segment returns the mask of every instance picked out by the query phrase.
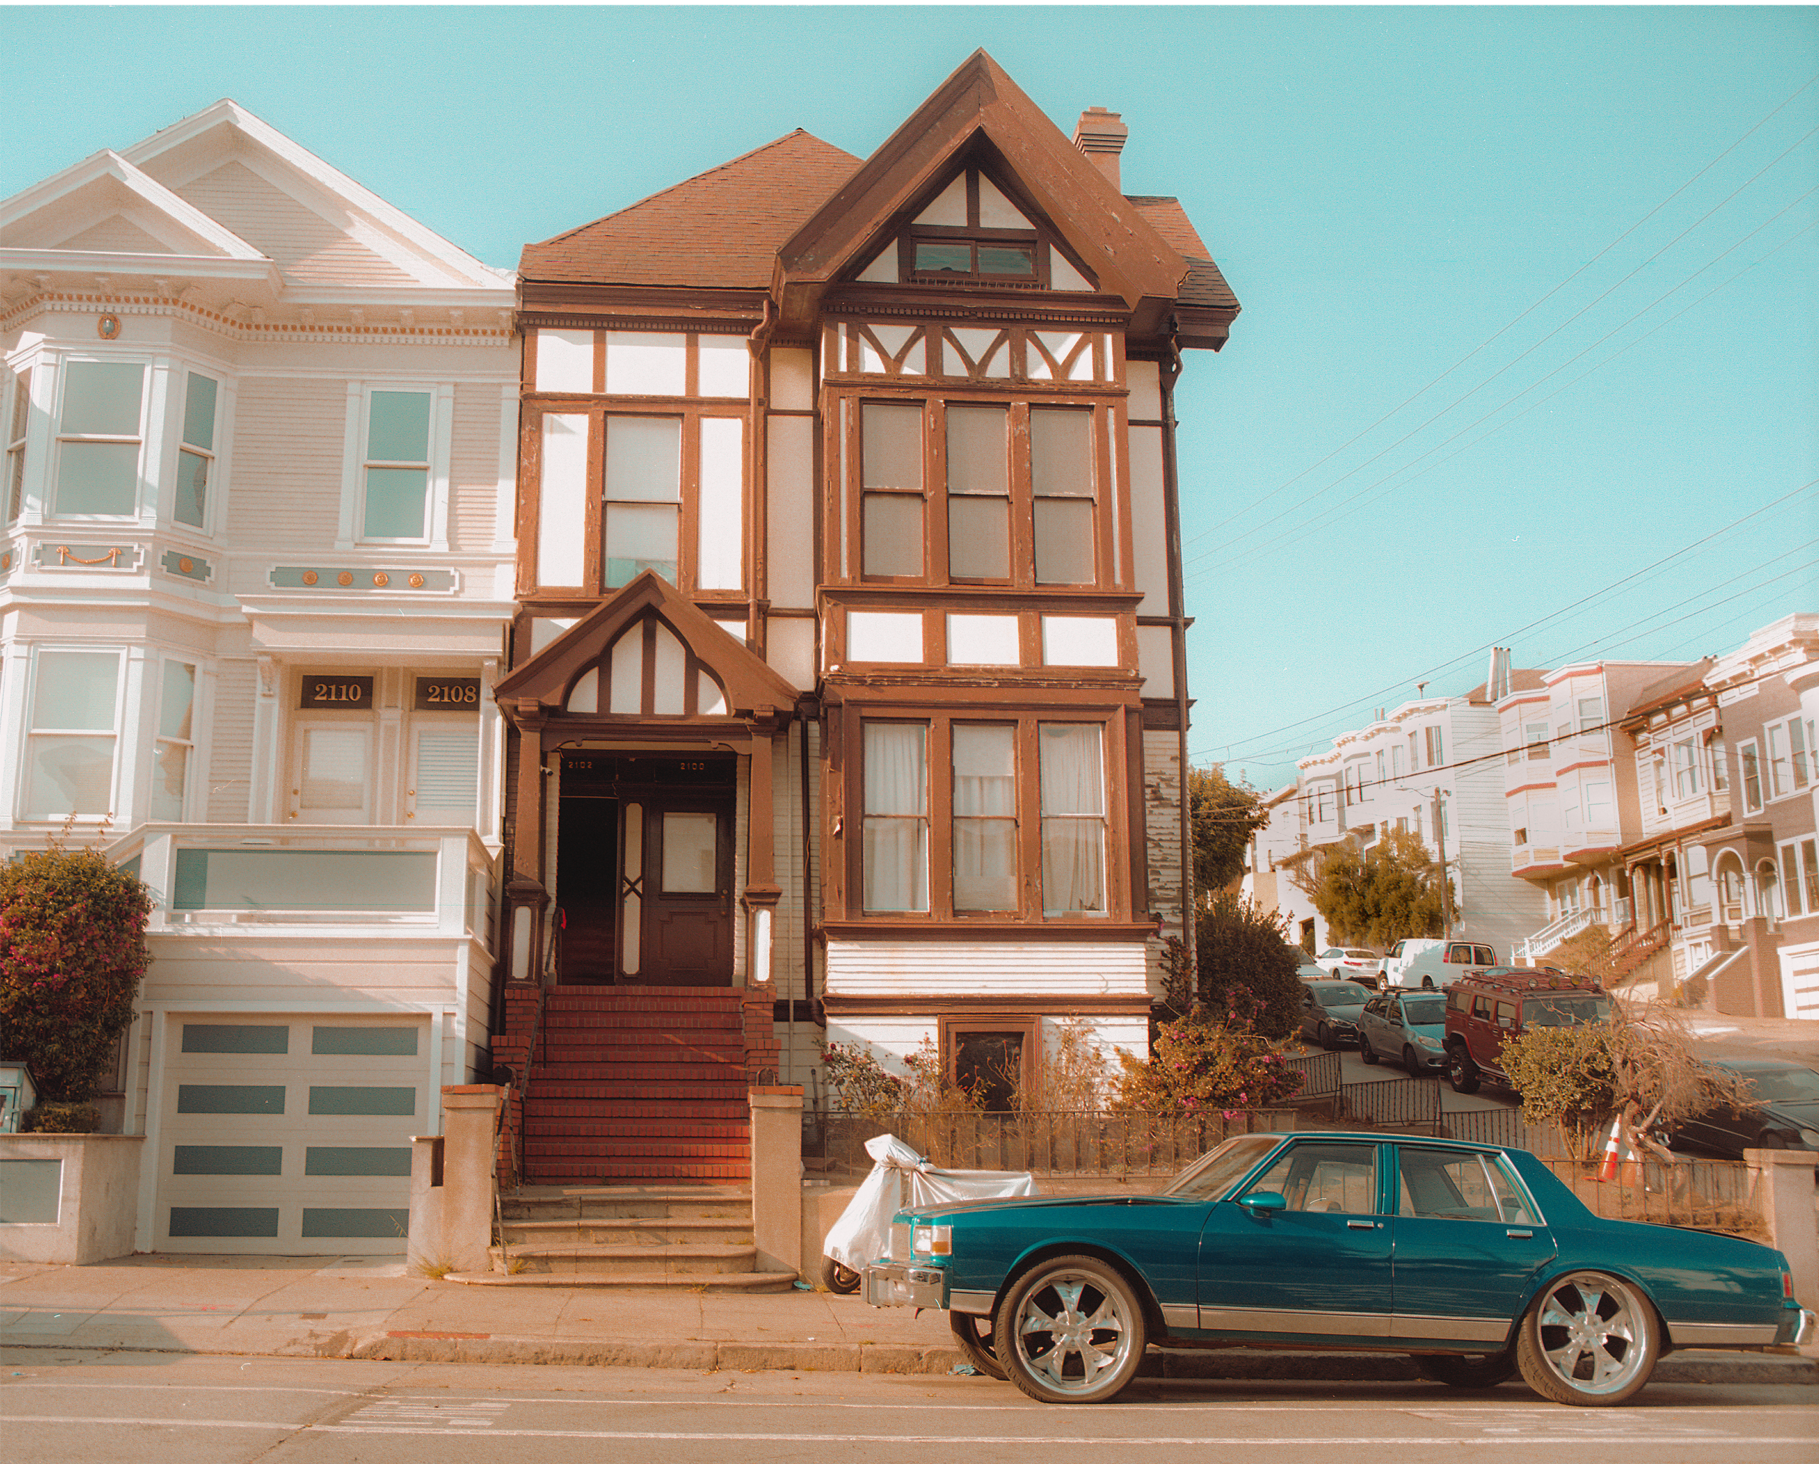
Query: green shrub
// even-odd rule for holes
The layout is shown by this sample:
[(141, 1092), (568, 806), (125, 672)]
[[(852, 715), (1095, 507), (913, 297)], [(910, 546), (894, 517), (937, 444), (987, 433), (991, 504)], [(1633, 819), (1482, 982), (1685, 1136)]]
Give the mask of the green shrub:
[(1523, 1118), (1532, 1124), (1557, 1124), (1576, 1152), (1583, 1152), (1590, 1133), (1608, 1123), (1618, 1104), (1617, 1071), (1609, 1025), (1593, 1025), (1531, 1028), (1506, 1043), (1500, 1060), (1516, 1091), (1521, 1095)]
[(50, 1102), (40, 1104), (22, 1116), (24, 1130), (44, 1133), (79, 1134), (96, 1132), (101, 1122), (99, 1108), (93, 1103)]
[(1230, 892), (1215, 895), (1209, 907), (1200, 911), (1196, 926), (1196, 975), (1193, 990), (1202, 1011), (1210, 1018), (1239, 1022), (1268, 1038), (1281, 1039), (1293, 1031), (1298, 1021), (1302, 997), (1298, 972), (1301, 961), (1297, 948), (1288, 940), (1286, 917), (1266, 911)]
[(0, 1057), (29, 1061), (41, 1099), (51, 1103), (79, 1103), (91, 1097), (110, 1068), (118, 1039), (132, 1021), (133, 1003), (150, 959), (142, 936), (152, 903), (145, 886), (92, 848), (73, 852), (55, 846), (43, 852), (27, 852), (0, 867)]

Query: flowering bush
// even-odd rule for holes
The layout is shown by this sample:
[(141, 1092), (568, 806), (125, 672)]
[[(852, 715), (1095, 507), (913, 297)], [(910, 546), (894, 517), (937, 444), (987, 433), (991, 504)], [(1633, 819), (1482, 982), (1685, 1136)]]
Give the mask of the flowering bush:
[(29, 1063), (42, 1101), (81, 1104), (93, 1095), (109, 1068), (118, 1039), (131, 1023), (135, 996), (150, 959), (142, 936), (152, 903), (145, 886), (92, 848), (74, 852), (55, 846), (43, 852), (28, 852), (0, 867), (0, 1056)]
[(1303, 1075), (1288, 1068), (1282, 1052), (1247, 1023), (1189, 1018), (1161, 1026), (1147, 1062), (1119, 1052), (1123, 1070), (1114, 1099), (1114, 1108), (1147, 1112), (1222, 1112), (1269, 1107), (1299, 1092)]

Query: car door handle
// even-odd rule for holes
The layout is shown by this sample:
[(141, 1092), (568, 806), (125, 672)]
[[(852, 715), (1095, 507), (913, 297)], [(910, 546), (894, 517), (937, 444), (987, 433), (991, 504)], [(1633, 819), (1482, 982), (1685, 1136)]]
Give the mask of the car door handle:
[(1510, 1238), (1528, 1239), (1533, 1237), (1533, 1230), (1525, 1229), (1512, 1229), (1506, 1230), (1506, 1235)]
[(1349, 1219), (1346, 1227), (1357, 1230), (1369, 1230), (1380, 1228), (1380, 1222), (1361, 1219)]

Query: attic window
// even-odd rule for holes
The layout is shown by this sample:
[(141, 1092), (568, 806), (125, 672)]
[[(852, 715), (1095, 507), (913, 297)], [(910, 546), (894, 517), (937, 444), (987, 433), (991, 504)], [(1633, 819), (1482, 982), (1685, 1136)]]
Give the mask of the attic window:
[(959, 175), (919, 213), (901, 239), (899, 253), (900, 279), (917, 283), (952, 283), (967, 281), (1046, 287), (1048, 251), (1042, 231), (985, 175), (973, 168)]

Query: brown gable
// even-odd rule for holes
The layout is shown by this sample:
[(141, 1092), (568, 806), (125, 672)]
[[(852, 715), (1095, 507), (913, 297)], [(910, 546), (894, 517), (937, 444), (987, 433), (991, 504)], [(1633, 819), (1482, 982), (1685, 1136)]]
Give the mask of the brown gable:
[(821, 293), (959, 166), (964, 153), (983, 142), (1001, 159), (1031, 203), (1049, 219), (1099, 278), (1102, 290), (1123, 297), (1137, 330), (1158, 330), (1189, 270), (1186, 262), (983, 50), (975, 52), (836, 192), (782, 249), (778, 264), (785, 327), (813, 317)]
[(493, 695), (505, 707), (520, 701), (534, 701), (553, 708), (563, 708), (576, 681), (597, 665), (623, 630), (648, 613), (657, 615), (719, 684), (733, 716), (784, 712), (794, 707), (798, 692), (744, 644), (734, 639), (669, 583), (647, 570), (494, 685)]
[(526, 281), (722, 288), (763, 289), (770, 286), (777, 249), (860, 167), (858, 159), (800, 129), (597, 221), (524, 248), (519, 271)]
[(1240, 303), (1177, 199), (1172, 197), (1127, 196), (1127, 200), (1156, 231), (1187, 260), (1188, 272), (1176, 296), (1182, 304), (1237, 311)]

